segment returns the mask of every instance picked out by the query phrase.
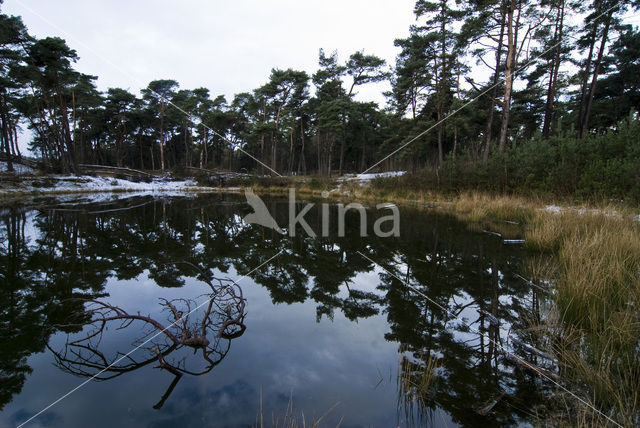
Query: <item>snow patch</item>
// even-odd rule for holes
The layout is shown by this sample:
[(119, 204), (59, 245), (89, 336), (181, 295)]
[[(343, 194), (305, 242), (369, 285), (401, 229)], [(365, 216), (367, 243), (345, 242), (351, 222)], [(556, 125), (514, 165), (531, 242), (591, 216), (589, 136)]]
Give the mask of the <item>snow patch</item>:
[(347, 175), (338, 179), (341, 181), (368, 181), (377, 178), (382, 178), (402, 176), (402, 175), (406, 174), (406, 171), (389, 171), (391, 172), (375, 173), (362, 174), (352, 175)]
[(339, 182), (354, 182), (358, 183), (362, 185), (372, 180), (377, 178), (381, 178), (398, 177), (406, 174), (406, 171), (392, 171), (388, 172), (377, 173), (359, 174), (351, 174), (340, 177), (336, 180)]
[[(17, 175), (32, 174), (34, 174), (34, 169), (25, 165), (17, 163), (13, 163), (13, 167), (14, 169), (13, 173)], [(8, 172), (8, 167), (7, 162), (3, 161), (0, 161), (0, 172)]]
[(124, 179), (105, 177), (58, 175), (42, 176), (23, 180), (19, 183), (5, 183), (5, 186), (0, 185), (0, 194), (6, 195), (27, 193), (32, 194), (77, 193), (98, 193), (123, 192), (166, 195), (171, 194), (190, 192), (211, 191), (212, 188), (198, 186), (196, 181), (192, 179), (178, 180), (172, 180), (168, 178), (155, 178), (149, 182), (135, 182)]
[(173, 191), (186, 189), (196, 187), (197, 183), (193, 180), (170, 181), (166, 179), (153, 179), (150, 183), (142, 182), (135, 182), (123, 179), (103, 177), (83, 176), (55, 176), (58, 182), (55, 186), (56, 191), (63, 191), (67, 190), (72, 191), (80, 190), (95, 191), (111, 191), (115, 190), (120, 191), (124, 190), (141, 191)]
[(549, 205), (544, 209), (548, 212), (553, 213), (559, 213), (563, 211), (564, 210), (562, 207), (555, 205)]
[[(601, 215), (607, 217), (620, 218), (625, 216), (621, 213), (615, 210), (591, 209), (572, 207), (563, 207), (555, 205), (549, 205), (544, 208), (544, 211), (551, 213), (556, 214), (562, 213), (567, 211), (576, 213), (581, 216), (586, 215)], [(632, 220), (640, 222), (640, 214), (631, 216)]]

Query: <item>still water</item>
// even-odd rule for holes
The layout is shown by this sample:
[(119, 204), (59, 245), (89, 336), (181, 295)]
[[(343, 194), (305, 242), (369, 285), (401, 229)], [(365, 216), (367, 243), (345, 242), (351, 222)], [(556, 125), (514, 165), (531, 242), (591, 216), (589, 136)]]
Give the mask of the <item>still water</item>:
[[(92, 202), (45, 200), (0, 207), (0, 426), (17, 426), (80, 384), (87, 383), (24, 426), (36, 427), (195, 426), (243, 427), (284, 425), (295, 419), (299, 424), (320, 420), (320, 426), (494, 426), (535, 424), (552, 389), (540, 377), (505, 358), (505, 349), (534, 364), (537, 357), (522, 346), (530, 320), (540, 316), (541, 299), (521, 277), (527, 255), (522, 246), (505, 244), (502, 238), (427, 207), (400, 207), (400, 237), (377, 238), (370, 231), (376, 216), (389, 214), (369, 210), (369, 236), (361, 237), (359, 216), (354, 211), (347, 215), (345, 237), (338, 236), (336, 206), (331, 206), (330, 236), (311, 238), (301, 231), (294, 238), (242, 220), (251, 210), (243, 195), (212, 195), (154, 198), (138, 196)], [(288, 206), (285, 199), (271, 198), (265, 203), (280, 226), (288, 223)], [(305, 217), (313, 229), (321, 230), (321, 200)], [(518, 226), (503, 225), (517, 238)]]

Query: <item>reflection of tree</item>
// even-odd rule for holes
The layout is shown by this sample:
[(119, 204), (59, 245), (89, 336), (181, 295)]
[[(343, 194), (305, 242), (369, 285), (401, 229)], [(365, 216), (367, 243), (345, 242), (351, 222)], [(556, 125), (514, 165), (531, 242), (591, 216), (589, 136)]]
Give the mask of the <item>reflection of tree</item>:
[[(32, 311), (33, 303), (26, 299), (22, 299), (20, 293), (21, 289), (29, 290), (28, 282), (19, 278), (18, 273), (23, 267), (23, 258), (26, 251), (26, 241), (23, 231), (23, 226), (25, 222), (25, 212), (6, 211), (2, 217), (6, 240), (0, 250), (2, 265), (7, 267), (0, 272), (0, 372), (0, 409), (11, 399), (12, 395), (20, 391), (27, 375), (31, 370), (26, 364), (26, 358), (30, 353), (39, 351), (46, 340), (28, 340), (30, 335), (37, 332), (39, 323), (37, 314)], [(25, 344), (17, 353), (10, 344), (16, 340)], [(25, 326), (26, 330), (10, 328), (12, 325)]]
[[(84, 325), (99, 315), (77, 297), (103, 302), (105, 285), (110, 277), (123, 280), (147, 276), (163, 287), (181, 287), (188, 278), (205, 279), (201, 272), (238, 272), (241, 276), (282, 250), (279, 257), (250, 275), (252, 280), (266, 289), (274, 303), (315, 302), (317, 320), (342, 312), (350, 321), (384, 313), (389, 323), (386, 339), (398, 343), (399, 351), (415, 365), (426, 366), (428, 355), (438, 356), (439, 365), (431, 407), (442, 407), (457, 422), (472, 425), (479, 416), (470, 408), (481, 406), (505, 393), (484, 420), (513, 425), (527, 419), (528, 403), (539, 403), (546, 387), (534, 376), (505, 362), (493, 343), (507, 344), (506, 331), (524, 330), (524, 319), (537, 310), (536, 295), (518, 277), (524, 255), (521, 249), (506, 246), (495, 237), (471, 231), (454, 217), (402, 208), (401, 239), (379, 239), (374, 236), (360, 237), (357, 212), (347, 216), (345, 237), (337, 237), (336, 207), (331, 207), (330, 237), (310, 238), (301, 231), (293, 238), (262, 227), (242, 223), (243, 216), (251, 211), (241, 196), (212, 196), (189, 199), (140, 199), (82, 207), (76, 210), (42, 209), (34, 219), (39, 235), (30, 243), (20, 232), (24, 227), (24, 211), (14, 210), (1, 216), (8, 245), (0, 248), (4, 268), (0, 273), (2, 304), (0, 338), (8, 347), (0, 347), (2, 376), (16, 376), (18, 387), (0, 386), (5, 402), (19, 389), (29, 369), (24, 358), (43, 349), (50, 335), (60, 329), (78, 334), (78, 325)], [(435, 302), (449, 310), (443, 311), (381, 270), (377, 270), (377, 289), (362, 289), (360, 275), (370, 274), (375, 267), (356, 252), (365, 251), (381, 266), (408, 281)], [(265, 202), (280, 226), (287, 227), (289, 206), (274, 199)], [(321, 208), (317, 206), (304, 217), (316, 232), (321, 232)], [(484, 335), (471, 332), (458, 316)], [(521, 358), (529, 358), (525, 349), (515, 349)], [(186, 311), (185, 302), (175, 302), (176, 309)], [(175, 343), (163, 335), (165, 349)], [(376, 212), (370, 212), (369, 224), (374, 224)], [(20, 326), (17, 333), (4, 325)], [(135, 320), (157, 332), (151, 324)]]
[[(210, 280), (204, 280), (211, 290), (204, 302), (198, 305), (194, 300), (181, 298), (171, 300), (161, 299), (161, 305), (168, 314), (168, 325), (164, 324), (149, 315), (131, 314), (121, 308), (99, 300), (85, 300), (85, 312), (88, 317), (78, 338), (68, 341), (62, 350), (50, 349), (54, 355), (58, 366), (65, 371), (76, 375), (90, 377), (100, 380), (107, 380), (138, 369), (153, 363), (158, 363), (155, 367), (168, 371), (176, 376), (157, 408), (162, 405), (183, 374), (198, 376), (209, 372), (228, 354), (231, 339), (241, 336), (244, 332), (245, 302), (241, 288), (231, 280), (214, 278), (215, 286)], [(128, 348), (126, 353), (119, 351), (110, 356), (100, 349), (106, 330), (113, 329), (120, 331), (127, 329), (136, 324), (141, 324), (140, 328), (145, 331), (144, 337), (135, 340), (139, 347), (147, 346), (148, 355), (143, 359), (134, 359)], [(203, 368), (194, 370), (187, 367), (186, 360), (171, 358), (183, 348), (192, 349), (194, 353), (199, 352), (205, 363)], [(200, 306), (204, 308), (200, 318), (194, 319)]]
[[(31, 354), (44, 351), (50, 336), (55, 330), (52, 325), (63, 318), (68, 318), (70, 314), (81, 312), (81, 304), (74, 302), (60, 302), (64, 299), (72, 297), (92, 297), (97, 296), (86, 283), (76, 282), (68, 273), (72, 258), (68, 257), (70, 246), (63, 246), (57, 238), (55, 248), (47, 248), (44, 238), (40, 243), (32, 241), (28, 234), (27, 211), (16, 207), (0, 210), (0, 409), (11, 400), (13, 395), (20, 392), (26, 379), (31, 370), (27, 363), (27, 359)], [(74, 228), (63, 221), (61, 225), (56, 225), (67, 245), (73, 238), (73, 234), (65, 234)], [(88, 272), (86, 276), (96, 278), (94, 272)], [(56, 265), (56, 269), (47, 269), (51, 265)], [(55, 232), (44, 236), (55, 235)]]
[[(535, 419), (532, 406), (545, 400), (542, 395), (545, 388), (533, 374), (525, 372), (506, 361), (499, 350), (507, 346), (505, 332), (511, 329), (511, 334), (522, 328), (524, 315), (534, 308), (527, 308), (529, 288), (516, 278), (522, 259), (519, 249), (505, 248), (501, 241), (453, 229), (455, 220), (439, 217), (433, 219), (435, 225), (431, 234), (423, 234), (423, 241), (402, 242), (397, 248), (374, 248), (376, 261), (394, 276), (386, 272), (380, 273), (380, 289), (386, 292), (385, 300), (390, 328), (387, 339), (399, 342), (402, 355), (399, 377), (413, 379), (411, 384), (419, 384), (421, 374), (428, 370), (430, 358), (438, 357), (440, 364), (428, 396), (421, 396), (419, 410), (414, 406), (416, 396), (409, 394), (401, 395), (410, 409), (429, 418), (438, 406), (450, 414), (454, 421), (463, 425), (512, 425)], [(414, 292), (395, 277), (401, 278), (429, 298)]]

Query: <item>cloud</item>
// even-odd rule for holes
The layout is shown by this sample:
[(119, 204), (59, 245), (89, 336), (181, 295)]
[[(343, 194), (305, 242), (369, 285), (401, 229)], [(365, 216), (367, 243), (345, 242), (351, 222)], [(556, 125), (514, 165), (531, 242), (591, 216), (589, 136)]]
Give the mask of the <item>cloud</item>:
[[(272, 67), (300, 69), (312, 73), (316, 70), (318, 49), (338, 50), (342, 61), (355, 51), (362, 49), (385, 58), (392, 65), (397, 52), (393, 44), (394, 39), (405, 36), (413, 19), (413, 0), (389, 1), (292, 1), (265, 2), (261, 1), (221, 2), (196, 1), (179, 3), (167, 1), (146, 2), (116, 1), (89, 2), (33, 0), (27, 4), (37, 15), (25, 8), (21, 2), (7, 2), (3, 9), (5, 13), (21, 15), (30, 31), (38, 37), (57, 36), (65, 38), (81, 57), (77, 67), (82, 72), (99, 76), (98, 84), (100, 89), (117, 86), (136, 91), (153, 79), (170, 78), (178, 80), (183, 88), (208, 87), (213, 94), (224, 94), (230, 99), (236, 93), (251, 90), (265, 83)], [(384, 102), (379, 86), (373, 90), (360, 90), (361, 101)]]

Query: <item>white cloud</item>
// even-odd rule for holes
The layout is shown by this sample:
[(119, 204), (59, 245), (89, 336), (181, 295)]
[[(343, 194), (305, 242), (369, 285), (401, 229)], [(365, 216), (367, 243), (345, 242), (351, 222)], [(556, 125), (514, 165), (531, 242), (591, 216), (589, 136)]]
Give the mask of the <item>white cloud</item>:
[[(299, 1), (285, 0), (268, 2), (251, 0), (233, 2), (207, 1), (175, 2), (164, 0), (150, 2), (121, 0), (81, 2), (66, 0), (5, 0), (3, 13), (21, 15), (30, 32), (38, 37), (62, 36), (81, 56), (76, 68), (85, 73), (99, 76), (98, 85), (100, 89), (117, 86), (137, 91), (153, 79), (170, 78), (178, 80), (183, 88), (208, 87), (213, 95), (224, 94), (230, 100), (234, 94), (254, 89), (267, 81), (271, 68), (294, 68), (313, 73), (317, 67), (318, 48), (330, 51), (337, 49), (342, 60), (355, 51), (362, 49), (382, 57), (393, 65), (397, 50), (393, 45), (394, 39), (406, 36), (410, 24), (414, 22), (413, 11), (414, 0)], [(381, 92), (386, 87), (377, 85), (360, 90), (359, 100), (384, 102)]]

